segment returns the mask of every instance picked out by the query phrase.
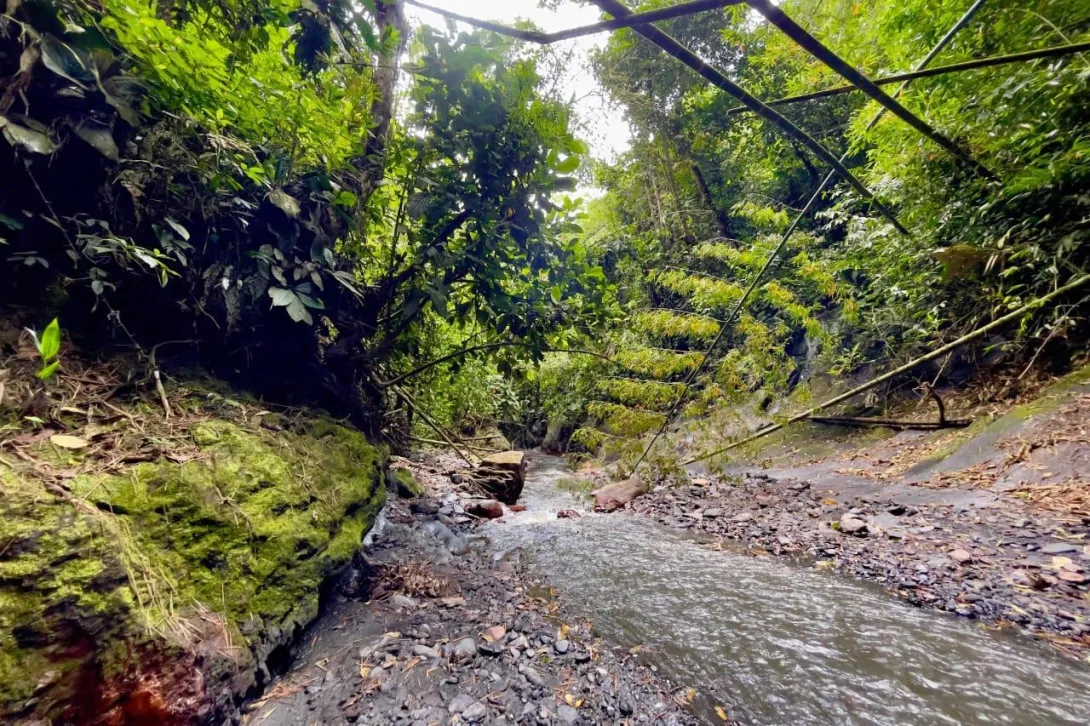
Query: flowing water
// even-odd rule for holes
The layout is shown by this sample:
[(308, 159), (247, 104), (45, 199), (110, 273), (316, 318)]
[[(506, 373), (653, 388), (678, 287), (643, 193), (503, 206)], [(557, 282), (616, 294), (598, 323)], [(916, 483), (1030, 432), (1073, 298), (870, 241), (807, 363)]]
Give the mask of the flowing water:
[(1062, 659), (1027, 638), (987, 631), (954, 617), (916, 609), (896, 601), (875, 588), (772, 557), (755, 558), (712, 550), (646, 519), (620, 514), (557, 520), (555, 511), (579, 507), (576, 498), (555, 485), (570, 474), (560, 459), (539, 457), (532, 462), (523, 501), (529, 508), (492, 525), (487, 532), (498, 555), (520, 548), (534, 571), (557, 589), (576, 611), (589, 615), (602, 636), (627, 646), (642, 645), (649, 661), (681, 685), (695, 687), (702, 694), (694, 704), (695, 713), (709, 723), (720, 723), (713, 710), (716, 704), (728, 705), (734, 719), (751, 724), (1090, 724), (1090, 667)]

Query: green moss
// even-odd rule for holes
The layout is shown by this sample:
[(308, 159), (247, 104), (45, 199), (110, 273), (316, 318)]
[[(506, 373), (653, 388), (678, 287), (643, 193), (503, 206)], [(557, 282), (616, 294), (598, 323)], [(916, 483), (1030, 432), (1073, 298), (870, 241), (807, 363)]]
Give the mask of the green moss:
[(393, 485), (401, 496), (412, 498), (423, 496), (424, 492), (423, 488), (419, 482), (417, 482), (411, 471), (405, 468), (394, 468), (390, 470)]
[[(65, 675), (90, 667), (97, 673), (121, 673), (132, 666), (134, 643), (157, 640), (163, 648), (193, 647), (205, 631), (201, 613), (215, 613), (235, 645), (251, 645), (237, 656), (242, 666), (252, 662), (265, 635), (295, 632), (317, 614), (320, 585), (350, 562), (384, 501), (385, 451), (368, 443), (359, 433), (328, 421), (302, 427), (299, 434), (249, 430), (221, 419), (198, 423), (189, 433), (201, 450), (201, 457), (182, 464), (162, 461), (137, 465), (115, 476), (81, 476), (71, 481), (72, 501), (56, 497), (0, 461), (0, 714), (30, 698), (43, 675), (50, 670)], [(67, 648), (58, 632), (91, 631), (93, 650)], [(63, 676), (40, 708), (43, 715), (66, 698)]]

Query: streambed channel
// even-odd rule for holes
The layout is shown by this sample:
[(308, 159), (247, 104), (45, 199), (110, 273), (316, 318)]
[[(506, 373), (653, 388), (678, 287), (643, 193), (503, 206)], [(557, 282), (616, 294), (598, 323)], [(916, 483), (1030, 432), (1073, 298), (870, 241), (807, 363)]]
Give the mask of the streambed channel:
[(522, 501), (528, 507), (480, 530), (490, 541), (497, 558), (518, 548), (528, 562), (531, 573), (556, 588), (570, 610), (590, 618), (602, 636), (622, 646), (641, 646), (645, 659), (678, 684), (698, 689), (693, 712), (708, 723), (721, 723), (714, 708), (721, 703), (736, 722), (749, 724), (1090, 724), (1090, 667), (1063, 658), (1022, 636), (981, 629), (971, 621), (907, 606), (874, 587), (779, 558), (747, 556), (714, 550), (645, 518), (625, 514), (597, 515), (585, 511), (582, 518), (557, 519), (556, 511), (585, 509), (577, 497), (557, 485), (572, 475), (561, 458), (538, 456), (531, 460)]

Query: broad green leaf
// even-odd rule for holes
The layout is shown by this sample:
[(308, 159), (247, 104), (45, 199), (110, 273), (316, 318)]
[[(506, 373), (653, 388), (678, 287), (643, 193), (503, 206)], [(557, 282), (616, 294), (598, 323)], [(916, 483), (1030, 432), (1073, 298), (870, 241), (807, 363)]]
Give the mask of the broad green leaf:
[(44, 361), (50, 361), (59, 354), (61, 341), (60, 327), (57, 319), (53, 319), (43, 332), (41, 338), (39, 351)]
[(47, 380), (52, 377), (60, 366), (60, 361), (56, 360), (43, 367), (37, 374), (38, 378), (43, 381)]
[(307, 307), (315, 309), (325, 309), (324, 303), (319, 299), (314, 298), (309, 295), (297, 291), (296, 294), (300, 301)]
[(170, 227), (178, 234), (181, 239), (188, 242), (190, 239), (190, 233), (185, 227), (169, 216), (164, 219)]
[(85, 83), (93, 80), (93, 76), (87, 67), (77, 55), (74, 50), (53, 36), (47, 34), (42, 36), (41, 43), (42, 59), (44, 64), (49, 70), (82, 88), (86, 89)]
[(84, 121), (74, 126), (74, 131), (77, 136), (101, 153), (106, 158), (115, 162), (119, 161), (119, 151), (110, 129), (105, 127), (99, 126), (90, 122)]
[(292, 290), (280, 287), (272, 286), (268, 289), (268, 293), (272, 301), (271, 307), (287, 306), (299, 301), (296, 295)]
[(58, 147), (47, 134), (18, 124), (3, 116), (0, 116), (0, 128), (6, 140), (13, 146), (21, 147), (33, 153), (46, 155), (54, 153)]
[(268, 198), (271, 203), (285, 213), (289, 218), (297, 218), (301, 212), (301, 208), (298, 201), (282, 190), (276, 189), (268, 193)]
[(309, 325), (313, 325), (313, 319), (306, 307), (297, 297), (286, 307), (288, 315), (296, 322), (304, 322)]
[(558, 173), (567, 174), (574, 172), (580, 166), (580, 160), (578, 156), (570, 155), (556, 165), (555, 169)]
[(357, 202), (357, 195), (347, 190), (342, 190), (333, 198), (333, 204), (339, 206), (350, 208), (355, 206)]

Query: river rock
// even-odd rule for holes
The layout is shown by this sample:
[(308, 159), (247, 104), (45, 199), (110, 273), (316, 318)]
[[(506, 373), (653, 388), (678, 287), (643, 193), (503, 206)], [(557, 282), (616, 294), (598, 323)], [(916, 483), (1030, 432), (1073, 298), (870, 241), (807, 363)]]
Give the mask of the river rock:
[(524, 451), (508, 451), (490, 455), (482, 459), (481, 463), (471, 474), (469, 478), (476, 486), (505, 504), (511, 505), (516, 503), (523, 489), (526, 465)]
[(434, 660), (439, 658), (439, 654), (437, 650), (429, 646), (418, 644), (412, 647), (412, 654), (418, 657), (432, 659)]
[(973, 555), (966, 550), (960, 548), (952, 550), (948, 554), (948, 556), (960, 565), (965, 565), (973, 560)]
[(447, 708), (448, 712), (452, 714), (461, 714), (474, 704), (475, 700), (473, 697), (467, 694), (457, 694), (451, 701)]
[(868, 529), (866, 522), (856, 516), (849, 513), (842, 516), (839, 522), (839, 528), (842, 533), (857, 536), (866, 536)]
[(477, 500), (468, 503), (465, 507), (465, 511), (469, 514), (480, 518), (495, 519), (503, 517), (504, 513), (502, 505), (498, 502), (494, 500)]
[(462, 712), (462, 717), (466, 722), (473, 723), (482, 721), (487, 715), (487, 707), (479, 701), (472, 704)]
[(577, 722), (579, 718), (578, 713), (575, 709), (567, 704), (561, 704), (557, 710), (557, 717), (560, 722), (567, 724), (573, 724)]
[(387, 471), (387, 486), (403, 498), (420, 498), (424, 493), (422, 485), (417, 481), (407, 464), (396, 461), (391, 463)]
[(647, 486), (637, 478), (632, 477), (623, 481), (608, 484), (592, 492), (595, 502), (595, 509), (601, 511), (614, 511), (623, 507), (648, 491)]
[(1079, 548), (1074, 544), (1063, 542), (1052, 542), (1041, 547), (1040, 551), (1042, 554), (1055, 555), (1059, 555), (1078, 551)]
[(471, 659), (477, 655), (477, 645), (475, 639), (471, 637), (467, 637), (458, 641), (449, 648), (449, 656), (452, 661), (456, 662)]

